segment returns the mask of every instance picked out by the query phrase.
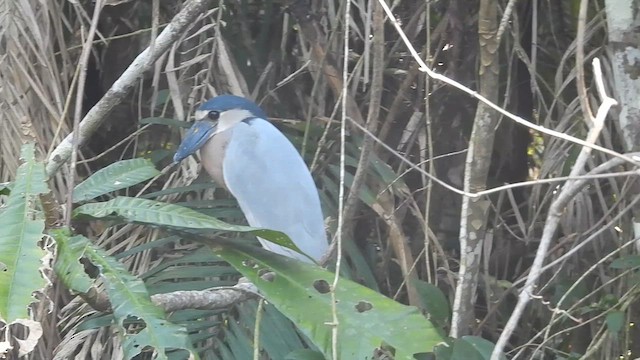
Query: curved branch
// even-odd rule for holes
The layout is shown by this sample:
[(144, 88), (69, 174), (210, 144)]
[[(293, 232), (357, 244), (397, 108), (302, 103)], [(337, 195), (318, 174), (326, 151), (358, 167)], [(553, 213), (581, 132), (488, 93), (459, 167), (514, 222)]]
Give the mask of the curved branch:
[[(113, 108), (123, 100), (144, 73), (152, 68), (156, 60), (165, 53), (196, 20), (208, 7), (210, 0), (190, 0), (158, 36), (153, 45), (142, 51), (99, 101), (96, 105), (92, 107), (79, 124), (77, 137), (79, 145), (83, 144), (99, 127)], [(47, 160), (46, 171), (48, 176), (53, 175), (71, 157), (73, 146), (73, 133), (71, 133), (56, 147)]]

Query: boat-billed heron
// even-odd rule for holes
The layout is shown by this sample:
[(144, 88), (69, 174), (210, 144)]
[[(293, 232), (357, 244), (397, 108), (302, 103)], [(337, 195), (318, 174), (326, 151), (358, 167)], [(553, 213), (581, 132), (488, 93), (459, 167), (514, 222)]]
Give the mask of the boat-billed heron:
[[(317, 262), (328, 249), (328, 245), (318, 192), (308, 168), (299, 153), (288, 139), (274, 126), (270, 123), (261, 108), (248, 99), (231, 95), (220, 95), (202, 104), (195, 113), (195, 123), (186, 134), (174, 157), (174, 161), (178, 162), (199, 150), (203, 167), (218, 185), (225, 187), (237, 200), (251, 227), (270, 229), (285, 232), (300, 250)], [(273, 252), (309, 262), (309, 258), (289, 249), (259, 238), (263, 247)]]

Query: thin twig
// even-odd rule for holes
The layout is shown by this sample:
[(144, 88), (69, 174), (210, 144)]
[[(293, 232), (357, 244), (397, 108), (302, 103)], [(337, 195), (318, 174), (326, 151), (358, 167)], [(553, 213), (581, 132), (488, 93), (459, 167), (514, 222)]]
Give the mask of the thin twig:
[[(84, 89), (86, 84), (87, 69), (89, 57), (91, 53), (93, 39), (96, 33), (99, 18), (104, 4), (102, 0), (97, 0), (94, 10), (86, 40), (82, 50), (78, 65), (78, 79), (76, 91), (76, 95), (73, 128), (71, 146), (71, 161), (68, 175), (67, 176), (67, 186), (73, 188), (75, 184), (75, 179), (79, 137), (78, 132), (82, 109), (84, 93)], [(71, 223), (71, 216), (73, 208), (73, 191), (67, 191), (66, 210), (64, 217), (65, 226), (69, 228)], [(82, 7), (78, 4), (76, 4), (77, 9)], [(62, 124), (63, 118), (60, 121)]]
[[(354, 126), (362, 130), (364, 134), (374, 138), (374, 141), (391, 153), (400, 160), (408, 165), (411, 169), (415, 170), (431, 179), (435, 182), (447, 189), (457, 194), (470, 197), (479, 197), (510, 189), (527, 186), (531, 186), (546, 183), (552, 183), (574, 179), (583, 179), (587, 178), (592, 179), (607, 177), (607, 175), (592, 175), (570, 176), (560, 177), (545, 179), (540, 179), (509, 184), (485, 190), (474, 192), (469, 192), (460, 190), (438, 178), (420, 167), (419, 164), (415, 164), (410, 160), (383, 142), (370, 132), (363, 126), (349, 119)], [(640, 163), (640, 154), (636, 153), (629, 153), (627, 154), (619, 154), (622, 156), (616, 157), (626, 163), (628, 158)], [(628, 176), (638, 174), (638, 170), (627, 171), (610, 174), (608, 176)]]
[(458, 89), (477, 99), (496, 111), (519, 124), (536, 131), (570, 142), (620, 158), (634, 165), (640, 165), (640, 160), (630, 158), (620, 153), (580, 139), (530, 122), (521, 117), (511, 113), (492, 102), (477, 92), (467, 87), (456, 81), (434, 71), (427, 66), (402, 30), (401, 26), (396, 20), (393, 14), (384, 0), (378, 0), (387, 14), (389, 20), (394, 26), (410, 52), (415, 61), (420, 65), (420, 70), (425, 72), (434, 79), (441, 81)]
[(514, 8), (517, 0), (510, 0), (506, 7), (500, 22), (499, 27), (497, 31), (496, 38), (497, 38), (496, 43), (499, 45), (503, 34), (506, 29), (507, 25), (509, 24), (509, 20), (511, 17), (511, 13), (513, 12), (513, 8)]
[[(428, 282), (437, 286), (438, 283), (436, 274), (432, 274), (432, 269), (431, 262), (430, 241), (428, 236), (430, 229), (430, 211), (432, 202), (433, 186), (433, 180), (423, 175), (423, 185), (426, 181), (426, 189), (424, 209), (424, 222), (423, 226), (424, 240), (424, 245), (425, 267)], [(430, 100), (431, 98), (431, 86), (430, 77), (425, 74), (424, 84), (425, 105), (426, 140), (429, 159), (434, 158), (433, 127), (432, 129)], [(431, 3), (429, 0), (426, 5), (425, 17), (426, 29), (427, 34), (425, 48), (426, 55), (425, 57), (426, 61), (430, 61), (431, 53)], [(424, 166), (423, 169), (424, 171), (435, 175), (435, 168), (434, 161), (429, 161), (429, 165), (428, 172)]]
[(585, 83), (584, 64), (585, 58), (584, 53), (585, 31), (585, 27), (587, 15), (588, 1), (586, 0), (581, 0), (580, 4), (576, 38), (576, 85), (579, 99), (585, 122), (588, 126), (592, 126), (593, 122), (593, 116), (587, 94), (587, 89)]
[[(373, 28), (373, 40), (372, 51), (373, 57), (372, 66), (374, 67), (370, 90), (370, 98), (366, 123), (366, 128), (370, 133), (374, 133), (378, 128), (381, 101), (383, 90), (383, 67), (385, 62), (384, 23), (384, 15), (380, 6), (374, 2), (369, 5), (374, 7), (372, 24)], [(344, 218), (352, 220), (357, 210), (360, 191), (365, 182), (373, 149), (374, 141), (374, 137), (366, 136), (362, 142), (360, 155), (349, 193), (342, 213)], [(407, 261), (402, 245), (397, 243), (406, 241), (406, 237), (392, 239), (393, 247), (398, 257), (404, 278), (409, 277), (412, 260)], [(343, 230), (344, 234), (352, 235), (355, 225), (355, 221), (349, 221), (345, 226)], [(410, 295), (410, 303), (415, 304), (417, 300), (417, 293), (414, 291), (409, 291)], [(409, 283), (408, 287), (413, 287), (413, 283)]]
[(336, 292), (339, 281), (342, 258), (342, 240), (344, 221), (343, 211), (344, 207), (345, 175), (346, 145), (346, 133), (348, 85), (349, 34), (351, 0), (345, 2), (344, 32), (344, 36), (342, 80), (342, 95), (340, 133), (340, 158), (339, 189), (338, 214), (338, 224), (336, 238), (336, 247), (337, 251), (336, 260), (336, 266), (334, 278), (331, 288), (332, 312), (332, 360), (339, 360), (338, 353), (338, 333), (339, 321), (337, 313), (337, 300)]
[[(553, 237), (559, 224), (565, 206), (575, 194), (577, 189), (583, 185), (578, 181), (571, 180), (566, 182), (558, 196), (550, 206), (538, 249), (525, 284), (518, 297), (518, 301), (497, 342), (491, 356), (491, 360), (498, 360), (524, 312), (526, 306), (530, 300), (542, 272), (544, 262)], [(594, 143), (603, 127), (606, 116), (610, 108), (618, 102), (607, 95), (603, 85), (598, 84), (597, 88), (603, 101), (598, 110), (594, 121), (594, 125), (590, 130), (587, 136), (587, 142)], [(569, 175), (575, 176), (582, 172), (590, 153), (593, 148), (584, 146), (581, 151)], [(597, 58), (593, 60), (595, 82), (602, 82), (603, 75), (600, 66), (600, 62)]]

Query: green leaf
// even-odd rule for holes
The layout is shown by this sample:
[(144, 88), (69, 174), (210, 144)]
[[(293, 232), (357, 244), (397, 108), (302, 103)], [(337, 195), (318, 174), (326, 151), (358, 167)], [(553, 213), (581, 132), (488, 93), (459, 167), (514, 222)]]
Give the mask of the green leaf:
[(132, 186), (159, 175), (159, 171), (155, 167), (152, 162), (146, 159), (137, 158), (135, 159), (125, 160), (114, 163), (98, 171), (74, 188), (73, 195), (73, 202), (79, 202), (86, 201), (108, 193), (114, 191)]
[(284, 360), (323, 360), (326, 358), (320, 352), (307, 349), (300, 349), (293, 351), (286, 356), (285, 356)]
[(235, 321), (228, 321), (229, 329), (225, 333), (225, 342), (229, 342), (228, 343), (234, 355), (233, 359), (252, 359), (253, 348), (252, 343), (253, 338), (249, 338), (248, 334), (241, 330), (238, 325)]
[(621, 311), (613, 311), (608, 313), (606, 317), (606, 322), (608, 331), (612, 333), (615, 337), (620, 332), (623, 327), (625, 320), (625, 313)]
[[(263, 250), (227, 241), (221, 241), (219, 245), (213, 247), (215, 252), (230, 263), (257, 286), (268, 301), (295, 323), (305, 335), (309, 337), (325, 356), (331, 356), (332, 328), (326, 324), (332, 321), (330, 285), (333, 281), (334, 274), (314, 265), (304, 263)], [(340, 359), (360, 359), (372, 356), (374, 349), (384, 344), (394, 347), (396, 351), (395, 359), (412, 359), (415, 353), (431, 352), (434, 346), (444, 340), (429, 321), (424, 318), (416, 308), (403, 305), (365, 287), (346, 279), (341, 279), (336, 291), (337, 303), (339, 354)], [(259, 276), (266, 272), (273, 272), (276, 276), (271, 280), (264, 280)]]
[[(447, 340), (447, 343), (442, 343), (438, 345), (434, 348), (433, 354), (435, 355), (435, 360), (450, 360), (454, 358), (452, 358), (453, 350), (453, 339), (451, 340)], [(421, 354), (414, 357), (419, 360), (433, 360), (433, 357), (429, 357), (428, 354)]]
[(561, 176), (568, 176), (573, 168), (577, 159), (578, 156), (582, 148), (583, 147), (573, 144), (570, 147), (567, 159), (564, 162), (562, 171)]
[[(262, 318), (259, 331), (260, 337), (259, 344), (261, 351), (267, 354), (269, 359), (284, 359), (293, 351), (298, 349), (313, 350), (317, 351), (317, 349), (304, 349), (314, 345), (307, 339), (303, 339), (294, 324), (271, 304), (265, 301), (262, 313)], [(255, 322), (257, 315), (257, 300), (249, 300), (235, 306), (237, 314), (234, 318), (241, 326), (239, 331), (247, 332), (252, 339), (255, 335)]]
[(485, 360), (485, 358), (478, 352), (476, 348), (466, 341), (461, 338), (454, 340), (451, 353), (450, 360)]
[(15, 319), (28, 318), (27, 306), (35, 300), (32, 296), (33, 292), (43, 288), (46, 283), (40, 273), (39, 269), (42, 265), (41, 260), (45, 253), (38, 243), (43, 236), (44, 224), (43, 214), (38, 209), (39, 199), (38, 195), (48, 192), (44, 164), (35, 161), (34, 144), (28, 144), (22, 147), (21, 157), (24, 163), (19, 166), (14, 186), (7, 200), (6, 205), (0, 217), (0, 263), (5, 267), (5, 271), (0, 272), (0, 318), (11, 324)]
[(5, 183), (0, 183), (0, 195), (9, 195), (13, 187), (13, 183), (11, 182), (3, 182)]
[[(72, 257), (71, 252), (76, 251), (76, 262), (79, 268), (81, 259), (84, 265), (89, 264), (98, 269), (108, 295), (118, 329), (123, 339), (122, 347), (126, 358), (131, 359), (140, 354), (148, 347), (154, 348), (157, 352), (157, 359), (168, 359), (167, 350), (172, 349), (183, 349), (189, 351), (197, 359), (197, 354), (192, 348), (186, 329), (171, 323), (167, 321), (163, 310), (154, 305), (151, 301), (145, 286), (141, 280), (128, 273), (122, 264), (118, 262), (102, 250), (93, 246), (89, 239), (79, 235), (68, 238), (64, 232), (56, 232), (56, 240), (65, 244), (69, 244), (67, 257)], [(125, 320), (129, 323), (134, 322), (140, 326), (125, 327)], [(143, 328), (136, 333), (131, 333), (133, 328)]]
[(155, 164), (159, 164), (166, 159), (172, 161), (174, 155), (176, 150), (174, 144), (168, 143), (164, 146), (168, 147), (165, 149), (157, 149), (152, 151), (148, 151), (142, 156), (150, 161)]
[[(486, 360), (490, 360), (492, 352), (495, 346), (492, 342), (477, 336), (464, 336), (460, 339), (462, 340), (470, 345), (475, 349), (482, 359)], [(501, 360), (506, 360), (505, 354), (501, 354), (500, 357)]]
[(170, 188), (155, 192), (144, 194), (139, 197), (144, 198), (154, 198), (165, 195), (172, 194), (184, 193), (192, 191), (198, 191), (210, 189), (214, 189), (216, 188), (215, 184), (211, 182), (205, 183), (192, 183), (191, 185), (183, 187), (176, 187)]
[(148, 118), (144, 118), (138, 121), (142, 124), (150, 124), (163, 125), (172, 127), (185, 128), (190, 128), (192, 124), (191, 122), (182, 121), (169, 118), (155, 117), (150, 117)]
[(611, 268), (616, 269), (624, 270), (633, 268), (640, 267), (640, 255), (627, 255), (614, 260), (610, 265)]
[(170, 98), (170, 90), (168, 89), (162, 89), (157, 92), (156, 102), (155, 103), (155, 108), (157, 109), (162, 107), (167, 103)]
[[(361, 201), (371, 207), (375, 204), (377, 200), (377, 196), (366, 184), (362, 184), (358, 194)], [(354, 175), (346, 171), (344, 177), (345, 185), (350, 189), (354, 179)], [(330, 165), (328, 167), (329, 172), (333, 174), (337, 180), (339, 177), (339, 173), (340, 171), (338, 166)]]
[(51, 235), (56, 239), (57, 251), (56, 261), (54, 265), (54, 270), (59, 279), (63, 282), (66, 287), (77, 292), (83, 293), (87, 293), (92, 286), (93, 281), (86, 272), (80, 261), (83, 257), (87, 248), (90, 244), (81, 236), (71, 237), (68, 229), (59, 229), (51, 231)]
[(117, 217), (132, 222), (162, 226), (203, 230), (216, 230), (238, 232), (250, 232), (262, 238), (298, 252), (301, 252), (289, 238), (286, 234), (278, 231), (229, 224), (191, 209), (173, 204), (169, 204), (148, 199), (125, 197), (118, 197), (106, 202), (85, 204), (75, 209), (73, 215), (75, 217), (87, 216), (93, 218)]
[(416, 289), (420, 298), (421, 303), (419, 307), (429, 313), (431, 319), (442, 325), (446, 324), (451, 315), (450, 312), (449, 302), (444, 294), (437, 286), (421, 280), (415, 279), (412, 282)]
[(384, 162), (374, 154), (372, 154), (371, 163), (375, 172), (377, 172), (381, 178), (384, 184), (385, 184), (404, 194), (409, 194), (412, 192), (407, 185), (402, 177), (397, 175), (391, 167), (391, 166)]

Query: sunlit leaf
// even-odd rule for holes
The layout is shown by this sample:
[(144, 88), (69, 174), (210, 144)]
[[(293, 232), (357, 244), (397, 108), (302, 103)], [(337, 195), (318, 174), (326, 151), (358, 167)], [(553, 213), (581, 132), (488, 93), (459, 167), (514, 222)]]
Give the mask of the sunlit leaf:
[(75, 209), (73, 216), (79, 218), (85, 217), (98, 218), (116, 217), (131, 222), (171, 227), (201, 230), (216, 230), (238, 232), (249, 232), (267, 240), (296, 251), (301, 252), (284, 233), (276, 231), (229, 224), (194, 210), (181, 206), (140, 198), (118, 197), (106, 202), (85, 204)]
[(39, 270), (42, 265), (41, 260), (45, 254), (39, 243), (43, 236), (44, 226), (44, 217), (39, 208), (39, 195), (48, 192), (44, 164), (35, 160), (33, 143), (22, 147), (21, 157), (23, 162), (18, 169), (16, 179), (5, 206), (0, 214), (0, 267), (5, 268), (0, 273), (0, 317), (9, 323), (19, 319), (29, 319), (28, 305), (34, 301), (33, 292), (44, 288), (46, 282)]
[(159, 171), (155, 167), (152, 162), (146, 159), (136, 158), (137, 159), (124, 160), (114, 163), (98, 171), (74, 188), (73, 195), (73, 201), (76, 202), (86, 201), (108, 193), (135, 185), (158, 175)]

